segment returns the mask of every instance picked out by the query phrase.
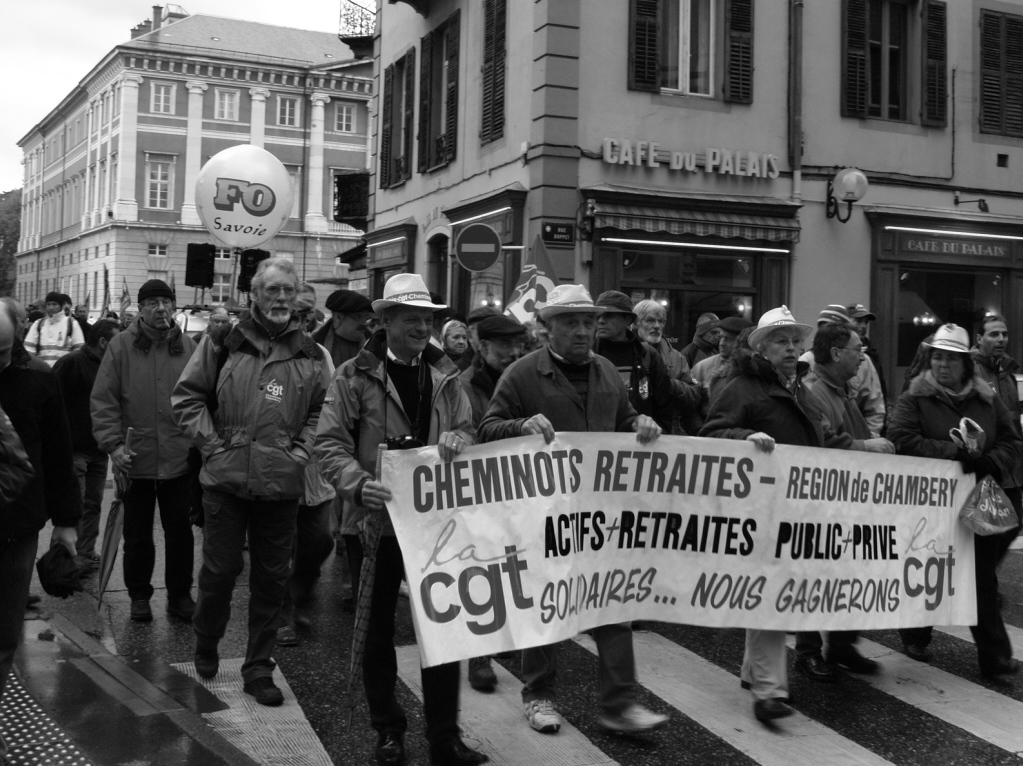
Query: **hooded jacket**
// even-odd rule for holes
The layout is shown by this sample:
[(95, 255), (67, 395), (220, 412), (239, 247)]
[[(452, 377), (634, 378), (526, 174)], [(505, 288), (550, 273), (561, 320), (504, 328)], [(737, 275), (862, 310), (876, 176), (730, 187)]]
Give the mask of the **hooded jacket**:
[[(322, 349), (303, 331), (300, 321), (294, 314), (285, 329), (273, 338), (251, 312), (244, 315), (223, 342), (228, 354), (218, 375), (218, 350), (209, 337), (205, 338), (175, 386), (171, 398), (174, 414), (184, 432), (205, 458), (200, 478), (203, 487), (250, 499), (285, 500), (304, 497), (304, 470), (312, 455), (316, 428), (330, 379)], [(211, 415), (206, 402), (215, 397), (215, 413)]]
[(82, 514), (81, 494), (73, 469), (73, 455), (70, 432), (62, 398), (57, 380), (46, 363), (31, 356), (20, 341), (15, 341), (9, 366), (0, 371), (0, 406), (6, 412), (19, 436), (35, 473), (13, 502), (0, 508), (0, 540), (34, 534), (44, 527), (48, 519), (56, 526), (76, 526)]
[(162, 341), (155, 344), (138, 316), (127, 329), (112, 338), (100, 364), (91, 395), (93, 434), (100, 449), (110, 455), (123, 444), (128, 427), (135, 428), (131, 448), (135, 454), (129, 474), (133, 478), (166, 480), (184, 475), (188, 470), (187, 455), (190, 442), (171, 413), (171, 392), (196, 348), (194, 343), (173, 321)]
[(740, 360), (735, 372), (711, 403), (707, 418), (699, 434), (701, 436), (742, 440), (757, 432), (766, 433), (782, 444), (813, 447), (838, 446), (829, 428), (826, 433), (821, 412), (802, 380), (808, 370), (804, 362), (797, 363), (796, 380), (792, 390), (783, 385), (776, 371), (769, 361), (760, 356), (754, 355)]
[(971, 462), (969, 456), (950, 439), (949, 430), (958, 426), (963, 416), (974, 420), (986, 433), (983, 454), (997, 470), (989, 472), (1003, 485), (1023, 458), (1023, 441), (1011, 421), (1008, 412), (992, 387), (976, 374), (973, 380), (973, 388), (960, 400), (953, 400), (924, 372), (913, 379), (908, 390), (898, 399), (889, 426), (887, 437), (894, 443), (898, 454), (950, 460), (964, 461), (969, 469)]
[[(335, 376), (317, 428), (315, 451), (322, 474), (337, 490), (344, 503), (344, 532), (354, 532), (358, 524), (370, 511), (361, 504), (361, 486), (368, 480), (375, 479), (378, 446), (389, 438), (410, 435), (412, 425), (403, 408), (398, 391), (385, 372), (386, 344), (384, 331), (377, 331), (357, 356), (340, 367)], [(471, 407), (458, 379), (459, 371), (441, 350), (429, 344), (420, 357), (420, 363), (428, 365), (432, 386), (428, 445), (435, 445), (443, 432), (457, 432), (468, 447), (476, 442)], [(383, 534), (394, 536), (393, 527), (388, 517)]]
[[(1015, 375), (1020, 369), (1019, 363), (1009, 356), (1004, 354), (998, 358), (983, 354), (978, 348), (972, 348), (971, 355), (974, 360), (976, 373), (997, 391), (999, 397), (1008, 411), (1011, 421), (1017, 432), (1021, 434), (1021, 408)], [(1012, 487), (1023, 487), (1023, 464), (1017, 464), (1011, 475), (1003, 477), (1003, 486)]]

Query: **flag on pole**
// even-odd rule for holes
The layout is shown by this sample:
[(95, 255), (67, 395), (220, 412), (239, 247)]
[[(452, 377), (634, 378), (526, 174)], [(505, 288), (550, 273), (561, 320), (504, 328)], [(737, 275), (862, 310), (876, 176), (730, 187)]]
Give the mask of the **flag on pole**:
[(175, 275), (173, 269), (170, 274), (170, 284), (169, 286), (174, 297), (176, 302), (176, 298)]
[(91, 291), (88, 291), (85, 299), (84, 303), (87, 309), (91, 309)]
[(106, 265), (104, 265), (104, 295), (100, 317), (101, 319), (106, 318), (108, 312), (110, 308), (110, 299), (111, 301), (110, 291), (108, 269)]
[(540, 236), (536, 236), (532, 248), (524, 258), (518, 283), (506, 306), (505, 313), (524, 323), (535, 319), (534, 312), (546, 305), (547, 295), (557, 284), (557, 276), (547, 250)]
[(120, 310), (122, 321), (125, 313), (129, 310), (131, 303), (131, 299), (126, 280), (123, 276), (123, 288), (120, 303)]

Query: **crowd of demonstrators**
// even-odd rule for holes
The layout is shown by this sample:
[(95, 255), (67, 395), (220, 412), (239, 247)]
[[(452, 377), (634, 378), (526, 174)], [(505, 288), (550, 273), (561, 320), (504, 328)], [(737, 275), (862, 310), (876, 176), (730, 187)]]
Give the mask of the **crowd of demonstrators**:
[[(131, 620), (149, 623), (153, 618), (150, 602), (154, 591), (152, 580), (156, 557), (153, 529), (155, 510), (158, 505), (166, 549), (164, 579), (167, 590), (167, 612), (173, 618), (185, 621), (192, 620), (195, 603), (192, 596), (194, 543), (190, 518), (191, 496), (191, 476), (188, 458), (189, 440), (174, 418), (170, 403), (171, 392), (195, 350), (195, 344), (173, 320), (175, 296), (167, 283), (156, 279), (147, 281), (138, 291), (139, 316), (110, 342), (100, 364), (91, 393), (92, 430), (100, 450), (109, 455), (115, 471), (131, 479), (123, 495), (124, 519), (123, 572), (131, 603)], [(134, 437), (129, 445), (125, 439), (129, 428), (134, 429)]]
[(689, 433), (695, 433), (699, 425), (697, 416), (700, 399), (700, 388), (691, 375), (690, 364), (680, 351), (669, 343), (664, 334), (667, 318), (666, 308), (660, 303), (651, 299), (644, 299), (635, 304), (633, 308), (636, 318), (634, 330), (641, 340), (660, 354), (667, 370), (672, 392), (672, 427), (670, 433), (678, 435)]
[[(437, 444), (442, 460), (449, 460), (475, 441), (470, 404), (458, 380), (458, 369), (445, 353), (430, 343), (434, 314), (447, 307), (432, 300), (419, 274), (402, 274), (390, 278), (384, 286), (383, 297), (372, 304), (384, 327), (372, 336), (357, 357), (339, 368), (319, 421), (316, 450), (324, 476), (339, 490), (356, 525), (368, 514), (381, 514), (392, 494), (376, 475), (378, 444), (394, 450)], [(377, 549), (363, 664), (363, 681), (372, 726), (377, 734), (375, 756), (380, 765), (405, 763), (404, 735), (409, 721), (396, 696), (397, 662), (394, 642), (395, 612), (404, 568), (401, 550), (388, 519)], [(423, 708), (431, 761), (436, 764), (480, 764), (489, 757), (468, 747), (461, 739), (458, 724), (460, 666), (455, 662), (422, 669)], [(363, 550), (349, 549), (352, 563), (360, 567)]]
[(74, 472), (79, 483), (82, 499), (83, 515), (78, 527), (76, 564), (87, 570), (97, 567), (101, 558), (96, 550), (103, 501), (109, 465), (109, 456), (99, 446), (92, 431), (91, 394), (102, 360), (111, 341), (120, 332), (116, 323), (110, 320), (100, 320), (89, 328), (86, 345), (57, 360), (52, 369), (60, 385), (71, 430)]
[[(549, 292), (546, 305), (538, 312), (549, 332), (549, 345), (512, 365), (500, 378), (479, 431), (481, 440), (490, 441), (540, 433), (549, 444), (557, 431), (636, 432), (639, 444), (649, 443), (661, 434), (661, 428), (651, 416), (636, 413), (616, 365), (593, 351), (599, 315), (609, 313), (596, 305), (583, 285), (560, 285)], [(639, 703), (631, 623), (602, 625), (591, 630), (598, 649), (598, 721), (605, 729), (627, 732), (649, 731), (667, 724), (668, 716), (651, 711)], [(536, 732), (553, 733), (560, 729), (561, 721), (557, 711), (557, 644), (530, 648), (522, 651), (523, 700), (527, 721)]]
[[(1023, 441), (1019, 433), (1019, 421), (1013, 422), (997, 391), (977, 371), (966, 330), (954, 324), (947, 324), (938, 328), (928, 346), (927, 367), (912, 380), (907, 390), (898, 400), (887, 432), (900, 454), (959, 461), (966, 473), (974, 474), (978, 481), (989, 475), (1003, 486), (1010, 484), (1023, 459)], [(970, 627), (977, 647), (980, 671), (983, 676), (993, 678), (1017, 673), (1021, 664), (1013, 657), (1012, 647), (999, 608), (996, 568), (1015, 536), (1013, 532), (999, 535), (974, 537), (978, 624)], [(907, 655), (919, 661), (928, 661), (932, 629), (927, 627), (901, 629), (900, 633)], [(975, 449), (962, 448), (952, 440), (950, 429), (957, 427), (963, 417), (971, 418), (983, 431), (982, 443)]]
[(46, 297), (44, 305), (46, 316), (31, 323), (24, 341), (25, 346), (28, 351), (51, 366), (61, 357), (85, 344), (82, 328), (74, 318), (64, 311), (65, 296), (56, 292), (51, 292)]

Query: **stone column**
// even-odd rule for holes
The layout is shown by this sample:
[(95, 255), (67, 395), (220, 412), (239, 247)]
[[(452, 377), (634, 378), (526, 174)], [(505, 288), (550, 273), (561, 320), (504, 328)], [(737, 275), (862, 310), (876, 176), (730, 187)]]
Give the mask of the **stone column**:
[(122, 77), (119, 154), (117, 189), (117, 198), (113, 203), (114, 217), (120, 221), (138, 221), (138, 206), (136, 194), (137, 138), (139, 86), (143, 80), (141, 76), (133, 74), (126, 74)]
[(265, 140), (266, 108), (266, 102), (270, 94), (270, 90), (263, 88), (251, 88), (249, 91), (251, 98), (251, 118), (250, 143), (254, 146), (263, 148)]
[(94, 109), (91, 103), (87, 108), (84, 119), (87, 139), (86, 144), (85, 167), (84, 184), (82, 197), (81, 224), (83, 230), (90, 227), (92, 219), (91, 199), (89, 192), (92, 178), (91, 155), (93, 144), (92, 140), (93, 120)]
[(327, 221), (323, 213), (324, 129), (324, 107), (330, 100), (329, 93), (315, 92), (310, 95), (312, 105), (309, 128), (310, 142), (308, 167), (307, 196), (305, 227), (308, 232), (326, 232), (328, 228)]
[(189, 93), (187, 118), (184, 191), (180, 222), (186, 225), (202, 225), (195, 204), (195, 187), (202, 165), (202, 134), (204, 93), (208, 87), (206, 83), (199, 81), (189, 81), (185, 84)]

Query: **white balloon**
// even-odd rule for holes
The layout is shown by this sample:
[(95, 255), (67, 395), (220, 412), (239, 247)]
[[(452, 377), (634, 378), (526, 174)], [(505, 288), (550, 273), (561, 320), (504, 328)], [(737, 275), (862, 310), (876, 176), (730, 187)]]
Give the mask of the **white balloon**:
[(200, 219), (214, 237), (229, 247), (254, 248), (272, 238), (284, 227), (292, 210), (294, 195), (292, 180), (283, 164), (269, 152), (253, 145), (238, 145), (217, 153), (202, 167), (196, 183), (195, 202)]

